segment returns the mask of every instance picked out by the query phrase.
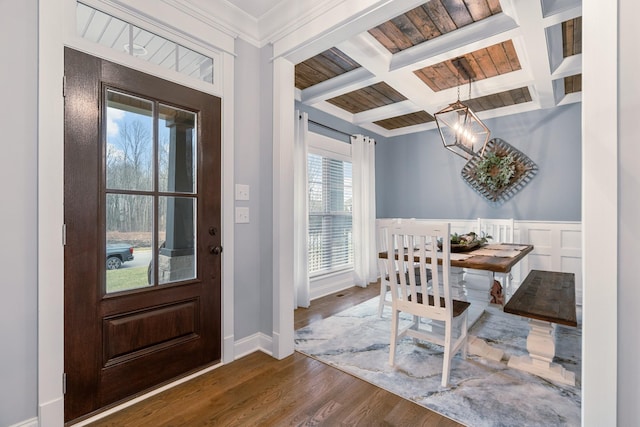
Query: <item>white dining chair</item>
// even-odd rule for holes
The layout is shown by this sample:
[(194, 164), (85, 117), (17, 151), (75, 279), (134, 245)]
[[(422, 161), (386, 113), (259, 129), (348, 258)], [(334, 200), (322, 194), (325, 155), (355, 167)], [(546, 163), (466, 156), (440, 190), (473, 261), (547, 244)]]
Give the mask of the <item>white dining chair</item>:
[[(509, 219), (499, 219), (477, 218), (477, 233), (479, 237), (486, 236), (491, 236), (490, 240), (494, 243), (514, 243), (514, 222), (513, 218)], [(498, 273), (486, 272), (491, 286), (493, 286), (494, 280), (497, 279), (500, 281), (502, 288), (502, 294), (504, 298), (504, 304), (512, 294), (511, 283), (511, 273)]]
[[(405, 335), (415, 339), (430, 342), (444, 347), (442, 375), (441, 383), (444, 388), (448, 385), (453, 356), (460, 350), (463, 358), (467, 357), (467, 309), (470, 303), (452, 299), (449, 279), (450, 259), (450, 227), (449, 223), (437, 224), (423, 224), (413, 223), (389, 225), (385, 230), (388, 256), (385, 262), (387, 271), (416, 271), (417, 266), (417, 274), (390, 274), (388, 280), (391, 290), (391, 303), (392, 313), (389, 364), (394, 365), (398, 340)], [(409, 324), (400, 328), (400, 313), (408, 313), (412, 319)], [(438, 270), (438, 239), (442, 240), (442, 269)], [(427, 275), (430, 271), (432, 279), (430, 285)], [(421, 322), (421, 319), (431, 319), (430, 323)], [(432, 258), (427, 263), (427, 257)]]
[[(390, 289), (389, 278), (389, 271), (387, 271), (387, 265), (383, 259), (378, 258), (378, 268), (380, 276), (380, 293), (378, 311), (378, 316), (382, 317), (385, 307), (391, 307), (391, 301), (389, 293)], [(386, 224), (379, 224), (376, 231), (377, 251), (378, 253), (387, 251), (386, 238)], [(416, 224), (416, 219), (414, 218), (408, 219), (400, 218), (391, 219), (391, 224)], [(414, 273), (419, 284), (420, 279), (417, 267), (414, 269)], [(431, 275), (429, 271), (427, 275), (427, 280), (431, 280)], [(393, 272), (398, 275), (398, 270)], [(409, 274), (406, 270), (405, 275)]]
[[(387, 269), (387, 265), (383, 259), (378, 258), (378, 266), (380, 278), (380, 291), (378, 311), (378, 316), (382, 317), (385, 306), (391, 306), (391, 300), (387, 298), (388, 291), (390, 290), (388, 278), (389, 276)], [(377, 253), (387, 251), (386, 236), (386, 229), (387, 225), (379, 224), (376, 231), (377, 249)]]

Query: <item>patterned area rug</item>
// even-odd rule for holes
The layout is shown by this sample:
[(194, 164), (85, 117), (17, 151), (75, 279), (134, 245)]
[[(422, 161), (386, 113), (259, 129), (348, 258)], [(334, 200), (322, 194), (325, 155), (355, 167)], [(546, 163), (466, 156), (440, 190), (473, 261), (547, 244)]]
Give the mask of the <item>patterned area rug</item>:
[(449, 388), (441, 388), (442, 347), (403, 338), (398, 345), (395, 368), (388, 365), (390, 328), (390, 311), (387, 307), (382, 318), (377, 317), (378, 297), (296, 331), (296, 350), (464, 424), (470, 426), (579, 426), (581, 422), (581, 329), (558, 326), (556, 333), (556, 362), (576, 374), (576, 387), (558, 384), (528, 373), (506, 367), (509, 356), (526, 354), (526, 337), (529, 329), (527, 320), (505, 313), (497, 306), (490, 306), (470, 330), (470, 334), (475, 335), (506, 353), (501, 362), (497, 362), (471, 355), (465, 360), (458, 355), (453, 358)]

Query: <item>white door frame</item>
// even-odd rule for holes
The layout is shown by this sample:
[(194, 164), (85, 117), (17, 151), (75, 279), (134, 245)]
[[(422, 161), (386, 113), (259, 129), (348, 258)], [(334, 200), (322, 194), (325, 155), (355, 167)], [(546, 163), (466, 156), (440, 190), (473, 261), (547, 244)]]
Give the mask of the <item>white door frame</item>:
[[(38, 417), (40, 425), (63, 425), (64, 415), (63, 377), (64, 359), (64, 345), (63, 196), (64, 104), (62, 94), (64, 67), (64, 47), (68, 46), (214, 95), (222, 97), (222, 243), (225, 248), (222, 267), (222, 363), (234, 361), (234, 302), (233, 298), (234, 262), (234, 168), (234, 105), (233, 98), (234, 70), (233, 37), (207, 27), (207, 37), (201, 38), (220, 45), (221, 51), (210, 53), (220, 61), (217, 75), (222, 79), (213, 89), (176, 73), (159, 70), (143, 62), (114, 55), (101, 46), (93, 46), (75, 36), (75, 0), (38, 1), (39, 25), (38, 54), (38, 250)], [(123, 16), (124, 7), (112, 8), (119, 11), (119, 17), (134, 23), (137, 18), (132, 15), (130, 20)], [(107, 8), (111, 6), (110, 0), (87, 0)], [(158, 27), (157, 32), (171, 39), (171, 32)], [(191, 26), (185, 24), (184, 28), (198, 28), (199, 22)], [(190, 18), (171, 15), (175, 19), (187, 20)], [(201, 46), (200, 51), (209, 52), (206, 46)], [(146, 22), (146, 28), (153, 24)]]

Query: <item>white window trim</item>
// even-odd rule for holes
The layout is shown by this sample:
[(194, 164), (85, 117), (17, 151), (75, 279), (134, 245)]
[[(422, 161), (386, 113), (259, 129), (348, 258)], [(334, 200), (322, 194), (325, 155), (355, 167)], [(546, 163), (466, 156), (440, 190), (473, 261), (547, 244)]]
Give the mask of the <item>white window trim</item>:
[[(353, 285), (353, 276), (354, 266), (352, 265), (314, 275), (309, 278), (311, 287), (310, 294), (311, 300), (345, 289)], [(308, 153), (313, 154), (338, 160), (352, 163), (351, 148), (351, 144), (313, 132), (308, 133), (309, 142)]]
[(309, 145), (308, 149), (309, 153), (317, 154), (325, 157), (329, 157), (343, 161), (352, 162), (351, 149), (351, 144), (313, 132), (309, 132), (308, 135), (309, 141)]

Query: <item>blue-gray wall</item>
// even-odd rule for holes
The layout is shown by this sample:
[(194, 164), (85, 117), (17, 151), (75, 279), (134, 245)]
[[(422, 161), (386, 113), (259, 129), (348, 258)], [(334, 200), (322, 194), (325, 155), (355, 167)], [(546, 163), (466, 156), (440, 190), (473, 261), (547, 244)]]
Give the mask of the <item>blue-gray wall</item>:
[(235, 115), (234, 166), (235, 183), (250, 186), (250, 201), (235, 201), (235, 206), (250, 207), (250, 222), (246, 224), (235, 224), (234, 255), (235, 262), (234, 275), (234, 338), (238, 340), (260, 332), (272, 335), (272, 263), (272, 214), (273, 210), (272, 191), (273, 170), (272, 163), (272, 82), (271, 49), (270, 45), (260, 49), (238, 38), (235, 46), (237, 55), (234, 66)]
[(0, 120), (2, 132), (0, 163), (0, 180), (3, 184), (0, 208), (0, 234), (4, 243), (0, 246), (0, 335), (1, 344), (0, 357), (0, 426), (9, 426), (37, 416), (37, 235), (37, 44), (37, 0), (23, 0), (2, 2), (0, 47), (3, 57), (1, 69), (0, 92), (3, 96), (3, 101), (0, 105)]
[(491, 131), (491, 137), (501, 138), (525, 154), (538, 165), (539, 171), (532, 181), (509, 201), (499, 207), (493, 207), (475, 192), (461, 177), (460, 172), (466, 161), (444, 148), (437, 130), (395, 137), (376, 145), (376, 183), (377, 217), (471, 219), (479, 217), (504, 218), (513, 218), (517, 220), (581, 221), (581, 104), (577, 103), (550, 109), (512, 115), (485, 121)]
[[(640, 341), (637, 328), (640, 323), (638, 273), (636, 254), (640, 253), (640, 242), (637, 237), (638, 218), (640, 218), (640, 168), (637, 163), (640, 156), (640, 145), (638, 139), (638, 122), (640, 114), (640, 82), (638, 78), (640, 60), (637, 54), (637, 43), (640, 38), (640, 27), (636, 19), (640, 11), (640, 4), (636, 1), (620, 0), (618, 14), (620, 21), (619, 69), (618, 98), (619, 111), (618, 172), (619, 181), (618, 198), (618, 280), (603, 284), (618, 292), (618, 304), (617, 393), (618, 415), (617, 425), (622, 426), (638, 425), (640, 417), (640, 371), (638, 360), (640, 353)], [(602, 309), (612, 310), (611, 306)]]

